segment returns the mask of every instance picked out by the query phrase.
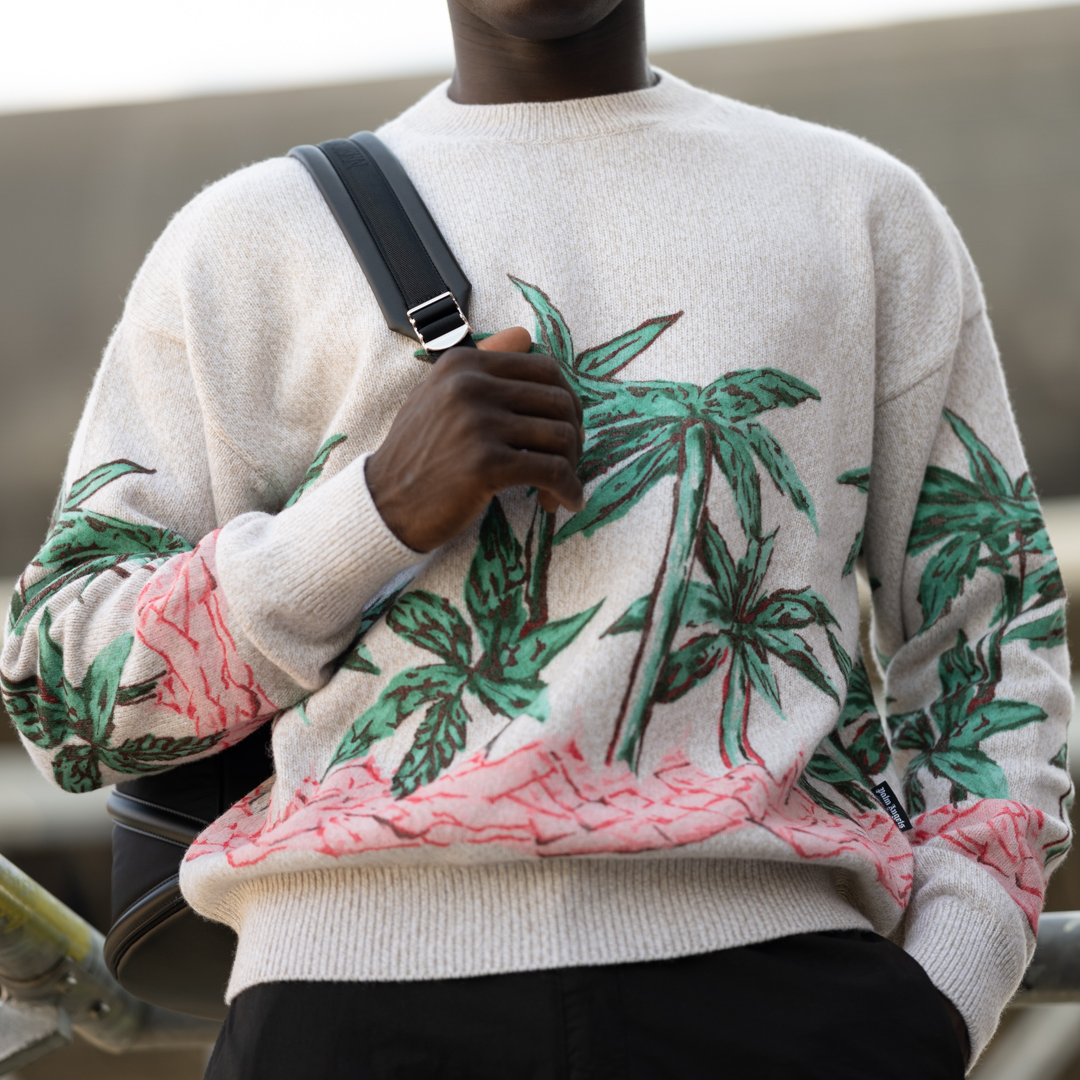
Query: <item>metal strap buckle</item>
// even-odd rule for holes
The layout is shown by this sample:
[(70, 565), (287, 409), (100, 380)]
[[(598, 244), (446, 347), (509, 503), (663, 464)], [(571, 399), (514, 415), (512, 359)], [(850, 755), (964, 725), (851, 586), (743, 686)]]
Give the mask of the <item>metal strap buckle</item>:
[(407, 310), (407, 316), (420, 341), (428, 352), (437, 352), (445, 350), (462, 341), (471, 330), (466, 318), (452, 293), (447, 291)]

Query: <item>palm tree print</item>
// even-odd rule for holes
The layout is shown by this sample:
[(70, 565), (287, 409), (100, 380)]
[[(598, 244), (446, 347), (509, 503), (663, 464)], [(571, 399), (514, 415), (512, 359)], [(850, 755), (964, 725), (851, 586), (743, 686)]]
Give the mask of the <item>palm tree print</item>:
[(44, 574), (31, 585), (18, 587), (11, 603), (8, 628), (10, 633), (21, 634), (37, 610), (52, 596), (71, 582), (110, 572), (126, 577), (131, 573), (126, 564), (145, 565), (159, 559), (192, 550), (192, 545), (172, 530), (130, 522), (81, 508), (84, 502), (107, 485), (127, 474), (152, 474), (156, 471), (126, 459), (119, 459), (98, 466), (74, 482), (58, 503), (58, 514), (42, 548), (31, 565), (43, 570)]
[[(128, 474), (154, 475), (156, 470), (126, 459), (117, 459), (98, 466), (73, 482), (69, 491), (62, 493), (54, 522), (42, 548), (31, 565), (43, 570), (44, 574), (31, 585), (19, 587), (11, 603), (8, 627), (10, 633), (20, 634), (42, 605), (69, 583), (108, 572), (127, 578), (131, 565), (140, 566), (192, 550), (193, 545), (177, 533), (167, 528), (134, 523), (83, 508), (84, 502), (108, 485)], [(347, 439), (344, 434), (335, 434), (325, 441), (298, 487), (284, 506), (292, 506), (321, 476), (331, 452)]]
[[(371, 628), (381, 619), (400, 597), (404, 589), (398, 588), (375, 599), (363, 612), (357, 632), (351, 644), (335, 661), (336, 669), (377, 676), (381, 675), (381, 669), (375, 662), (364, 640)], [(311, 722), (306, 710), (311, 697), (310, 693), (292, 706), (302, 718), (306, 726)], [(304, 480), (310, 477), (315, 466), (319, 465), (312, 482), (321, 474), (322, 469), (318, 457)], [(326, 458), (323, 453), (333, 442), (329, 440), (320, 451), (323, 466)], [(292, 505), (298, 495), (304, 493), (302, 484), (288, 505)], [(345, 437), (340, 435), (334, 441), (343, 441)]]
[[(864, 467), (846, 471), (837, 478), (837, 484), (854, 486), (861, 494), (865, 495), (869, 493), (870, 467)], [(855, 569), (857, 560), (862, 548), (866, 528), (861, 528), (854, 539), (842, 571), (842, 576), (849, 576)]]
[[(908, 543), (909, 556), (936, 547), (922, 574), (918, 596), (924, 619), (922, 633), (942, 617), (981, 567), (1003, 576), (1003, 601), (991, 622), (998, 623), (1064, 598), (1064, 590), (1029, 474), (1012, 480), (997, 458), (961, 418), (946, 409), (944, 416), (964, 448), (970, 473), (967, 478), (937, 466), (928, 466)], [(1023, 632), (1032, 648), (1056, 646), (1064, 640), (1064, 615), (1061, 609), (1028, 625)], [(1050, 555), (1036, 572), (1031, 572), (1028, 559), (1034, 555)]]
[(181, 759), (208, 751), (226, 735), (224, 731), (201, 738), (193, 736), (175, 738), (147, 734), (112, 745), (115, 709), (153, 698), (158, 677), (137, 685), (121, 686), (121, 674), (135, 640), (130, 632), (117, 638), (94, 658), (80, 686), (74, 686), (64, 673), (63, 651), (51, 634), (51, 612), (46, 608), (38, 625), (39, 675), (14, 684), (0, 676), (6, 707), (18, 729), (33, 745), (52, 752), (52, 769), (57, 783), (69, 792), (86, 792), (102, 786), (102, 765), (120, 773), (132, 774), (163, 769)]
[[(749, 541), (745, 555), (735, 561), (723, 537), (711, 522), (706, 520), (700, 537), (699, 556), (709, 582), (689, 582), (679, 623), (691, 631), (708, 628), (668, 655), (654, 693), (654, 704), (668, 704), (683, 696), (726, 663), (718, 730), (721, 758), (729, 768), (748, 760), (765, 764), (747, 740), (747, 729), (752, 693), (757, 692), (783, 720), (780, 692), (769, 662), (772, 657), (788, 665), (819, 690), (840, 703), (836, 688), (802, 633), (813, 627), (823, 629), (835, 659), (846, 676), (851, 661), (830, 629), (838, 624), (823, 599), (811, 589), (764, 591), (764, 581), (771, 561), (776, 533)], [(616, 634), (643, 629), (649, 597), (642, 597), (605, 633)], [(640, 753), (644, 729), (627, 728), (617, 756), (635, 765)]]
[(285, 504), (284, 508), (288, 508), (295, 504), (302, 495), (320, 479), (330, 456), (332, 451), (347, 440), (347, 435), (338, 433), (331, 436), (323, 443), (298, 486)]
[[(1066, 854), (1072, 846), (1071, 832), (1065, 835), (1059, 842), (1051, 844), (1044, 848), (1044, 866), (1048, 866), (1055, 859)], [(1076, 793), (1075, 785), (1070, 784), (1067, 792), (1059, 800), (1059, 816), (1064, 822), (1069, 820)], [(1066, 741), (1048, 763), (1052, 766), (1069, 774), (1068, 751), (1068, 745)]]
[(599, 346), (576, 353), (569, 327), (549, 297), (535, 286), (510, 277), (534, 312), (539, 346), (559, 360), (582, 401), (588, 441), (578, 470), (583, 483), (598, 481), (584, 510), (570, 519), (552, 538), (555, 546), (580, 533), (586, 537), (628, 513), (663, 477), (675, 477), (671, 523), (661, 566), (641, 620), (641, 638), (607, 756), (635, 764), (689, 588), (713, 469), (717, 470), (730, 487), (744, 531), (753, 538), (762, 535), (759, 465), (778, 489), (817, 528), (813, 501), (781, 446), (759, 419), (762, 413), (821, 399), (815, 389), (792, 375), (767, 367), (730, 372), (704, 387), (665, 380), (622, 382), (614, 376), (675, 323), (682, 313), (653, 318)]
[[(1034, 704), (996, 697), (1002, 675), (1001, 650), (1012, 641), (1026, 641), (1030, 649), (1052, 648), (1064, 642), (1064, 612), (1059, 604), (1050, 615), (1019, 621), (1023, 617), (1064, 598), (1063, 584), (1028, 473), (1012, 480), (998, 459), (962, 418), (947, 410), (943, 416), (962, 445), (969, 464), (967, 478), (935, 465), (928, 467), (908, 544), (908, 555), (934, 549), (921, 575), (919, 594), (924, 632), (946, 615), (971, 578), (983, 567), (1002, 578), (1002, 598), (989, 623), (994, 630), (972, 646), (964, 633), (937, 659), (941, 693), (928, 707), (888, 717), (894, 749), (915, 751), (905, 771), (905, 791), (910, 811), (917, 813), (925, 808), (923, 776), (949, 781), (952, 802), (960, 802), (970, 794), (983, 798), (1008, 798), (1006, 774), (981, 748), (982, 741), (995, 734), (1046, 719), (1044, 711)], [(1042, 564), (1032, 570), (1031, 559), (1040, 555)]]
[(810, 781), (817, 781), (827, 784), (859, 810), (868, 811), (878, 809), (871, 792), (875, 779), (884, 773), (891, 760), (891, 753), (874, 699), (870, 679), (863, 662), (860, 658), (852, 667), (844, 704), (835, 730), (823, 740), (812, 756), (800, 781), (800, 787), (817, 803), (838, 816), (851, 817), (848, 813), (816, 789)]
[(410, 591), (395, 602), (387, 614), (387, 624), (397, 635), (438, 657), (438, 663), (410, 668), (396, 675), (382, 691), (377, 701), (356, 720), (338, 747), (326, 771), (366, 754), (374, 743), (393, 734), (406, 719), (421, 708), (426, 710), (408, 752), (394, 775), (391, 790), (399, 798), (434, 780), (464, 747), (470, 717), (463, 697), (468, 692), (493, 713), (512, 720), (524, 714), (543, 721), (547, 716), (546, 684), (538, 677), (545, 666), (575, 639), (601, 605), (561, 620), (547, 621), (542, 594), (543, 574), (535, 573), (526, 556), (548, 515), (534, 517), (525, 550), (515, 536), (496, 497), (481, 523), (479, 542), (464, 585), (464, 600), (472, 625), (449, 600), (423, 590)]
[[(54, 752), (51, 762), (57, 783), (69, 791), (84, 792), (102, 785), (102, 767), (129, 774), (161, 769), (179, 760), (211, 750), (227, 733), (221, 731), (207, 736), (165, 737), (150, 733), (112, 745), (115, 709), (152, 699), (159, 677), (134, 686), (121, 686), (122, 671), (135, 642), (131, 633), (119, 637), (95, 657), (78, 687), (64, 674), (63, 651), (51, 635), (52, 615), (46, 602), (67, 584), (110, 572), (128, 578), (133, 566), (147, 566), (192, 550), (192, 544), (170, 529), (127, 521), (84, 508), (83, 504), (108, 485), (130, 474), (152, 475), (157, 471), (124, 458), (97, 466), (79, 478), (61, 495), (55, 520), (32, 566), (45, 572), (30, 585), (21, 584), (10, 604), (9, 631), (20, 635), (38, 610), (43, 608), (37, 631), (39, 675), (15, 683), (0, 676), (0, 685), (8, 712), (22, 734), (35, 746)], [(292, 504), (320, 477), (330, 452), (346, 438), (338, 433), (325, 442), (287, 506)], [(369, 661), (359, 640), (342, 662), (359, 670)]]
[(402, 594), (404, 588), (398, 588), (378, 598), (364, 610), (357, 633), (351, 645), (339, 658), (337, 662), (339, 668), (377, 676), (381, 673), (363, 640), (374, 624), (386, 614)]
[(1001, 650), (1006, 631), (1000, 627), (972, 648), (963, 632), (958, 633), (956, 644), (938, 658), (938, 671), (942, 693), (927, 708), (889, 716), (888, 720), (893, 748), (916, 751), (905, 771), (905, 794), (909, 812), (920, 813), (926, 808), (920, 773), (951, 782), (950, 802), (959, 803), (970, 794), (987, 799), (1008, 799), (1008, 783), (1003, 769), (979, 747), (982, 741), (994, 735), (1046, 719), (1046, 713), (1033, 703), (997, 698), (997, 688), (1002, 676)]

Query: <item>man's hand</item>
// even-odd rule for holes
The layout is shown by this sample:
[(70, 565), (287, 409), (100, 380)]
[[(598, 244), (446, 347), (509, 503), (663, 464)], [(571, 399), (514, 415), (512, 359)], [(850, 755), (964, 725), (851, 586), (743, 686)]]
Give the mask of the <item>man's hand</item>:
[(455, 348), (441, 355), (430, 377), (408, 396), (382, 445), (367, 461), (366, 478), (373, 500), (387, 526), (402, 542), (416, 551), (430, 551), (460, 534), (480, 516), (496, 493), (521, 485), (538, 487), (541, 506), (552, 513), (560, 504), (575, 513), (584, 506), (583, 488), (576, 474), (583, 438), (581, 405), (554, 358), (526, 353), (531, 341), (526, 330), (516, 326), (482, 341), (477, 349)]

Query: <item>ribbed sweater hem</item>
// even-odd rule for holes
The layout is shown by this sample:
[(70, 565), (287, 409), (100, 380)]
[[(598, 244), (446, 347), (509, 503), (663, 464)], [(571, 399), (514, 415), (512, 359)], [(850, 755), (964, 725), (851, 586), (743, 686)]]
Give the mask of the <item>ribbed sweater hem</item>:
[(275, 981), (404, 981), (488, 975), (506, 972), (657, 960), (704, 953), (804, 932), (872, 928), (868, 920), (844, 900), (829, 869), (798, 864), (712, 859), (621, 860), (576, 858), (474, 867), (377, 867), (309, 871), (246, 882), (230, 892), (215, 915), (235, 927), (240, 940), (227, 992), (229, 1002), (249, 986)]

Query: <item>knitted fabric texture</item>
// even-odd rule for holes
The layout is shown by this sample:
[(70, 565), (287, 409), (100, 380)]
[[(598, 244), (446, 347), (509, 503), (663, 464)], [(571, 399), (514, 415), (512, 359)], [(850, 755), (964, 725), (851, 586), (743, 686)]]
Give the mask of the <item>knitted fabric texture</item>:
[[(584, 405), (586, 509), (547, 515), (529, 490), (504, 491), (471, 530), (424, 559), (401, 544), (377, 515), (363, 469), (407, 395), (431, 370), (385, 323), (344, 238), (302, 165), (281, 157), (242, 170), (207, 189), (175, 217), (139, 271), (74, 440), (57, 519), (13, 599), (2, 665), (5, 702), (41, 771), (76, 792), (221, 750), (273, 716), (275, 776), (212, 825), (187, 852), (181, 883), (195, 910), (236, 927), (241, 942), (228, 994), (271, 979), (415, 979), (679, 956), (811, 930), (871, 927), (902, 942), (965, 1016), (977, 1054), (1029, 961), (1048, 873), (1068, 848), (1065, 724), (1071, 709), (1061, 583), (1013, 422), (975, 270), (947, 214), (912, 171), (861, 140), (697, 90), (666, 74), (650, 90), (560, 103), (462, 106), (438, 88), (379, 133), (401, 159), (474, 286), (471, 321), (478, 333), (524, 324), (561, 365)], [(873, 590), (875, 657), (861, 657), (855, 563), (861, 552)], [(872, 793), (883, 779), (897, 792), (915, 826), (902, 833)], [(866, 664), (884, 669), (889, 715), (876, 710)]]

